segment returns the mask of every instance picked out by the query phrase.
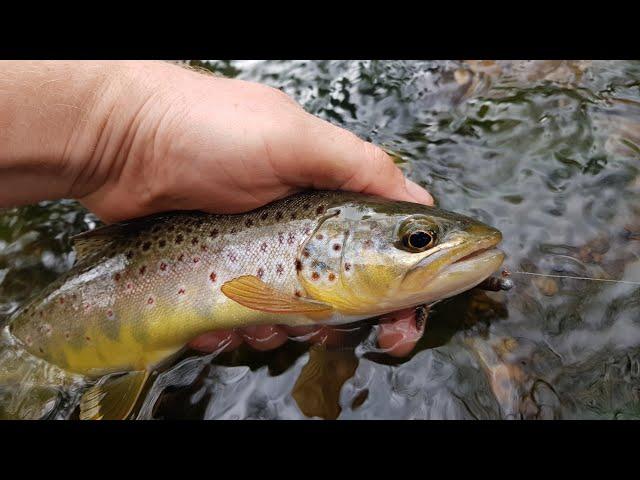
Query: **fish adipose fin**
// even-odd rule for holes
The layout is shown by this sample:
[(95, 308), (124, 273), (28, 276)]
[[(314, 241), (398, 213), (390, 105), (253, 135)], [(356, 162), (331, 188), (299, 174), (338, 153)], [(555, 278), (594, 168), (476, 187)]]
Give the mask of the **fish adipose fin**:
[(80, 420), (119, 420), (126, 419), (133, 409), (149, 375), (147, 370), (131, 372), (117, 377), (109, 377), (88, 389), (83, 395), (80, 402)]
[(323, 303), (283, 293), (266, 284), (256, 276), (247, 275), (238, 277), (225, 283), (220, 289), (225, 296), (250, 309), (274, 313), (304, 314), (308, 316), (321, 318), (330, 316), (334, 310), (330, 305)]

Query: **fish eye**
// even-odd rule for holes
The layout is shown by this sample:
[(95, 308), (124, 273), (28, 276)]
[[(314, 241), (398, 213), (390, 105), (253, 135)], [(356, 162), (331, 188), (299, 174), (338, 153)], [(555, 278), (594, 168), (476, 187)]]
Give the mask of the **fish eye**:
[(423, 230), (416, 230), (402, 236), (402, 243), (405, 248), (410, 251), (417, 252), (421, 252), (429, 248), (434, 245), (435, 241), (435, 235), (431, 232)]

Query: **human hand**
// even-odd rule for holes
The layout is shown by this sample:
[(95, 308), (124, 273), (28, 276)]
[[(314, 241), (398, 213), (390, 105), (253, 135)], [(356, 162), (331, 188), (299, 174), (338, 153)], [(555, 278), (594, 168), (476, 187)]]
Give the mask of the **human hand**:
[[(42, 171), (33, 171), (14, 199), (0, 192), (0, 205), (68, 196), (76, 198), (107, 223), (169, 210), (201, 210), (214, 213), (236, 213), (253, 209), (302, 189), (312, 188), (348, 190), (380, 195), (393, 199), (433, 204), (432, 198), (423, 188), (405, 178), (400, 170), (382, 150), (346, 131), (305, 112), (297, 103), (280, 91), (260, 84), (209, 76), (163, 62), (37, 62), (30, 67), (39, 76), (30, 89), (46, 97), (34, 101), (45, 121), (42, 126), (28, 119), (33, 128), (25, 134), (17, 130), (9, 137), (8, 148), (20, 148), (21, 142), (31, 140), (29, 153), (16, 158), (33, 159), (9, 169), (4, 182), (21, 182), (29, 166), (50, 166)], [(244, 328), (235, 332), (210, 332), (190, 344), (201, 350), (215, 350), (225, 341), (230, 349), (244, 342), (261, 350), (275, 348), (300, 330), (274, 326)], [(390, 352), (400, 354), (419, 339), (414, 317), (403, 312), (401, 321), (381, 323), (379, 343), (390, 347)], [(311, 340), (316, 341), (338, 336), (335, 331), (322, 326)], [(24, 111), (9, 103), (9, 112), (15, 125), (26, 118)], [(57, 122), (64, 128), (59, 132), (51, 131)], [(33, 188), (39, 178), (41, 188)]]

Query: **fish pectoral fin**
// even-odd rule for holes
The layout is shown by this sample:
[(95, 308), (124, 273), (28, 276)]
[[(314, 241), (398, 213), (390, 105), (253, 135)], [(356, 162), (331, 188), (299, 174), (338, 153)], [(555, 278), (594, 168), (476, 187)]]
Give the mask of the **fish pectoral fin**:
[(255, 276), (247, 275), (238, 277), (223, 284), (221, 290), (225, 296), (248, 308), (265, 312), (291, 314), (298, 313), (313, 317), (323, 318), (331, 315), (334, 310), (330, 305), (320, 302), (283, 293), (270, 286)]
[(136, 403), (149, 374), (146, 370), (130, 372), (116, 377), (107, 377), (84, 392), (80, 401), (80, 420), (122, 420), (128, 417)]

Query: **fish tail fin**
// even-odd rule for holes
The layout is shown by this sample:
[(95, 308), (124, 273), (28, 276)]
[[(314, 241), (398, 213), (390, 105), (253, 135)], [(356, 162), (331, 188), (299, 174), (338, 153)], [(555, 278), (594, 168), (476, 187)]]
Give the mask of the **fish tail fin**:
[(77, 381), (64, 372), (31, 355), (18, 344), (10, 335), (5, 327), (0, 337), (0, 420), (60, 418), (73, 402), (70, 397), (75, 393), (72, 387)]

